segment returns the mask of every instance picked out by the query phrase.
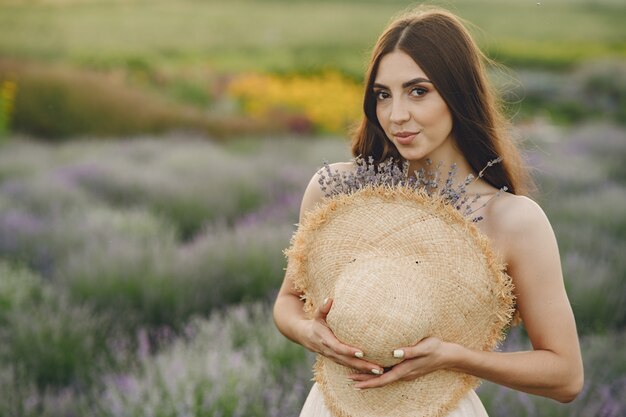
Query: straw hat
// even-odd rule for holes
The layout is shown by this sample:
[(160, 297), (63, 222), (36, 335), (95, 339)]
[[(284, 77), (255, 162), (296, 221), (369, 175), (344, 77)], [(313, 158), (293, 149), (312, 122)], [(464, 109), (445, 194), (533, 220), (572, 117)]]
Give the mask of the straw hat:
[[(340, 341), (363, 350), (365, 359), (385, 367), (401, 362), (391, 354), (395, 348), (413, 345), (425, 337), (433, 336), (474, 349), (492, 350), (501, 339), (514, 311), (514, 301), (511, 281), (490, 246), (488, 239), (478, 231), (475, 225), (443, 200), (409, 188), (374, 185), (350, 193), (327, 198), (304, 218), (285, 253), (289, 260), (288, 275), (305, 299), (305, 311), (310, 318), (326, 297), (333, 297), (333, 305), (327, 317), (328, 325)], [(327, 406), (335, 417), (370, 417), (443, 416), (453, 409), (464, 395), (479, 384), (479, 379), (469, 375), (445, 370), (437, 371), (411, 381), (399, 381), (380, 388), (356, 391), (345, 376), (358, 372), (318, 355), (314, 370)]]

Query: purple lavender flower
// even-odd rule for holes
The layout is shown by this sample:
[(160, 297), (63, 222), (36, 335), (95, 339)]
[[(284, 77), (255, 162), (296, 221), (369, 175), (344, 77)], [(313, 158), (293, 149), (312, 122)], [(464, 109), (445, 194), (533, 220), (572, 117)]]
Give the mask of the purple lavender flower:
[(439, 196), (474, 222), (482, 220), (482, 216), (471, 217), (475, 212), (483, 208), (494, 198), (507, 190), (507, 186), (501, 189), (483, 204), (477, 208), (472, 208), (480, 196), (476, 194), (472, 199), (467, 193), (467, 186), (478, 179), (483, 177), (485, 170), (502, 161), (501, 157), (489, 161), (476, 177), (470, 174), (461, 184), (455, 185), (455, 178), (457, 174), (457, 164), (452, 164), (445, 181), (441, 184), (442, 161), (433, 167), (431, 160), (426, 159), (426, 167), (414, 172), (414, 176), (408, 176), (409, 164), (406, 160), (401, 163), (390, 158), (375, 165), (371, 155), (368, 160), (358, 157), (353, 160), (356, 170), (349, 172), (333, 170), (326, 161), (320, 171), (318, 181), (323, 192), (328, 197), (355, 192), (366, 186), (407, 187), (416, 190), (424, 191), (430, 196)]

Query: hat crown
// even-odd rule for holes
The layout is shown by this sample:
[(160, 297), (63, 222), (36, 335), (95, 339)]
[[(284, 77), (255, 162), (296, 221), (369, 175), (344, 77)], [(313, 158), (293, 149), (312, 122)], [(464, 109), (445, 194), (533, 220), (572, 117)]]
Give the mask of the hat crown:
[(337, 338), (347, 344), (361, 348), (369, 360), (385, 367), (396, 365), (400, 360), (393, 357), (392, 351), (400, 347), (411, 346), (423, 338), (432, 334), (438, 312), (432, 303), (431, 288), (427, 275), (428, 271), (415, 260), (415, 256), (388, 256), (380, 257), (372, 254), (362, 256), (349, 263), (337, 279), (333, 297), (333, 305), (327, 317), (327, 321)]

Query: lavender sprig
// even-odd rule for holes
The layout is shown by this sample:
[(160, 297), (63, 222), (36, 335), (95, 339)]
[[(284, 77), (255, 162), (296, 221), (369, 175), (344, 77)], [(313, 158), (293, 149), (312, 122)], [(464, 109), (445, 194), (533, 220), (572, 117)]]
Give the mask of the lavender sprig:
[[(392, 157), (376, 165), (371, 155), (367, 160), (361, 157), (356, 157), (353, 161), (356, 169), (352, 171), (333, 171), (328, 162), (324, 162), (323, 167), (319, 174), (318, 182), (326, 197), (355, 192), (367, 186), (400, 186), (424, 191), (430, 196), (438, 196), (461, 212), (465, 217), (469, 217), (486, 206), (490, 201), (507, 191), (508, 187), (503, 187), (493, 196), (476, 209), (472, 208), (479, 198), (479, 194), (470, 195), (467, 191), (468, 186), (484, 176), (485, 170), (502, 161), (501, 157), (492, 160), (475, 176), (470, 174), (456, 186), (455, 179), (458, 173), (458, 168), (456, 164), (451, 165), (444, 182), (441, 185), (441, 174), (443, 162), (439, 162), (433, 169), (431, 160), (426, 159), (426, 167), (415, 171), (413, 176), (409, 176), (409, 164), (406, 160), (399, 164)], [(482, 215), (470, 218), (474, 223), (483, 219)]]

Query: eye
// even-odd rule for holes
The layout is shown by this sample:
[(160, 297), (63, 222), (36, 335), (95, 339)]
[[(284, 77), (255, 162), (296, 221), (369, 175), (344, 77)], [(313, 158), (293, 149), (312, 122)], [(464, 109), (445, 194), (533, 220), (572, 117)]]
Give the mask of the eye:
[(375, 90), (374, 93), (375, 96), (377, 101), (381, 101), (386, 99), (390, 97), (390, 95), (387, 91), (381, 90)]
[(411, 88), (410, 92), (409, 90), (409, 95), (414, 97), (418, 97), (422, 96), (428, 92), (428, 91), (426, 88), (418, 86)]

